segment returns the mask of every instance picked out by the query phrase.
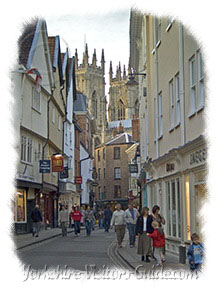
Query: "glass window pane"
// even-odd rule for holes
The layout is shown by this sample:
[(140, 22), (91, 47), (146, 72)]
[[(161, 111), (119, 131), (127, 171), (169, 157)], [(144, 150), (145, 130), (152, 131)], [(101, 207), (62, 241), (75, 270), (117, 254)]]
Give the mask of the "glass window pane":
[(175, 188), (175, 181), (173, 181), (171, 182), (172, 194), (172, 226), (173, 236), (176, 237), (176, 203)]

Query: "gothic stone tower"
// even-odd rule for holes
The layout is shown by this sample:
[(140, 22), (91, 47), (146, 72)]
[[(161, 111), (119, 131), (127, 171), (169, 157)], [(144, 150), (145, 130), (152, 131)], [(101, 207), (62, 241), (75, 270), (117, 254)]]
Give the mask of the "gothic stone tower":
[(75, 63), (76, 69), (76, 86), (78, 91), (82, 93), (88, 97), (88, 109), (90, 114), (93, 118), (95, 122), (96, 130), (94, 137), (95, 139), (95, 146), (96, 146), (102, 143), (104, 139), (103, 135), (107, 125), (106, 108), (106, 103), (107, 105), (105, 94), (105, 66), (104, 51), (102, 48), (101, 62), (101, 66), (97, 66), (97, 62), (96, 49), (94, 52), (92, 59), (92, 64), (89, 63), (88, 48), (87, 43), (84, 50), (82, 64), (78, 65), (78, 54), (76, 49), (75, 55), (76, 65)]
[[(109, 79), (110, 83), (109, 94), (109, 99), (108, 116), (109, 122), (112, 121), (117, 121), (129, 119), (132, 119), (133, 117), (138, 115), (139, 103), (138, 96), (138, 92), (132, 91), (131, 93), (130, 88), (130, 87), (126, 85), (129, 79), (127, 74), (126, 73), (125, 64), (123, 70), (123, 74), (122, 76), (121, 69), (121, 65), (119, 61), (119, 66), (117, 66), (116, 72), (116, 76), (114, 79), (113, 75), (112, 62), (110, 62)], [(128, 74), (132, 72), (129, 66), (128, 69)]]

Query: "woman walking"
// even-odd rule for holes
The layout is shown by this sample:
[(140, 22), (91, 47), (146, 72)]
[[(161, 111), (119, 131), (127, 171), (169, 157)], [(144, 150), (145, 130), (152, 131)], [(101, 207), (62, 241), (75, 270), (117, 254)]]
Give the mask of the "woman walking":
[(93, 223), (95, 220), (93, 212), (90, 207), (89, 205), (86, 211), (85, 210), (84, 218), (84, 222), (86, 229), (86, 235), (89, 236), (91, 235), (92, 227), (93, 227)]
[(149, 214), (149, 209), (148, 207), (144, 207), (141, 211), (141, 215), (138, 217), (136, 225), (136, 234), (138, 234), (139, 235), (138, 240), (138, 245), (137, 254), (141, 255), (142, 256), (141, 259), (143, 261), (150, 262), (149, 257), (152, 256), (152, 249), (151, 238), (147, 236), (147, 233), (151, 234), (154, 230), (151, 224), (152, 224), (152, 218)]
[(81, 222), (82, 215), (79, 209), (78, 210), (78, 206), (76, 206), (75, 205), (74, 210), (72, 213), (72, 218), (74, 222), (75, 234), (76, 236), (80, 235), (80, 220)]
[[(152, 215), (150, 215), (151, 217), (151, 225), (153, 221), (154, 221), (158, 222), (159, 228), (163, 229), (163, 224), (164, 226), (166, 222), (164, 218), (160, 213), (160, 207), (158, 205), (154, 205), (152, 209)], [(163, 251), (163, 255), (165, 255), (165, 246), (164, 244)], [(156, 258), (154, 256), (154, 246), (153, 248), (153, 257), (156, 261)]]

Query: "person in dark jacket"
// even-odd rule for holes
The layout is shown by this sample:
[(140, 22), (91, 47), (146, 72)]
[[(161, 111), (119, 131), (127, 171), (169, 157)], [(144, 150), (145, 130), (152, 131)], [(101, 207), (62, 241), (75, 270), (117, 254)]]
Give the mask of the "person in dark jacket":
[(112, 212), (110, 208), (110, 206), (106, 206), (108, 207), (104, 210), (104, 226), (105, 232), (109, 232), (110, 224), (112, 216)]
[(195, 233), (194, 232), (191, 236), (192, 243), (189, 248), (187, 253), (188, 259), (190, 266), (190, 270), (193, 271), (198, 271), (200, 270), (203, 263), (204, 247), (202, 243), (200, 242), (199, 235)]
[(141, 215), (137, 218), (136, 227), (136, 235), (139, 235), (138, 240), (138, 246), (137, 253), (142, 256), (141, 259), (143, 261), (150, 262), (149, 257), (152, 256), (152, 251), (151, 240), (147, 235), (147, 233), (152, 233), (154, 230), (151, 224), (152, 222), (151, 217), (149, 214), (149, 209), (148, 207), (144, 207), (141, 211)]
[(41, 213), (39, 209), (39, 206), (37, 205), (35, 205), (35, 209), (33, 210), (31, 214), (31, 218), (33, 222), (33, 229), (32, 233), (33, 237), (35, 234), (35, 237), (38, 237), (39, 235), (40, 226), (40, 222), (42, 222), (42, 218)]

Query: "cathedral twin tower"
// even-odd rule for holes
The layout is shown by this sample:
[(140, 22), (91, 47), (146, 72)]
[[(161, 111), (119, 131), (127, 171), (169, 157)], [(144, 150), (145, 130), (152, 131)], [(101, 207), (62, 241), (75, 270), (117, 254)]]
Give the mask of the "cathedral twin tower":
[[(107, 121), (107, 104), (108, 104), (105, 93), (105, 64), (104, 49), (102, 49), (101, 60), (101, 65), (97, 66), (96, 48), (94, 51), (91, 65), (89, 62), (88, 47), (86, 43), (84, 54), (83, 55), (82, 63), (78, 65), (78, 54), (76, 49), (75, 56), (76, 82), (77, 91), (87, 96), (88, 98), (88, 110), (95, 122), (96, 130), (95, 129), (96, 145), (103, 144), (110, 134), (109, 122), (117, 121), (120, 122), (132, 118), (130, 94), (127, 86), (128, 78), (124, 65), (122, 74), (121, 70), (120, 62), (117, 67), (115, 79), (113, 76), (112, 62), (110, 62), (109, 79), (109, 85), (110, 83), (109, 92), (108, 119)], [(129, 67), (128, 69), (128, 74), (131, 72)], [(133, 101), (137, 99), (133, 99)]]

